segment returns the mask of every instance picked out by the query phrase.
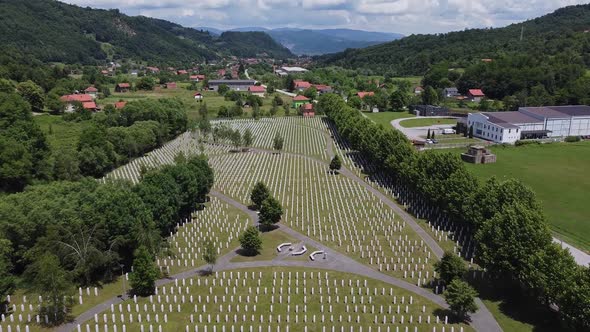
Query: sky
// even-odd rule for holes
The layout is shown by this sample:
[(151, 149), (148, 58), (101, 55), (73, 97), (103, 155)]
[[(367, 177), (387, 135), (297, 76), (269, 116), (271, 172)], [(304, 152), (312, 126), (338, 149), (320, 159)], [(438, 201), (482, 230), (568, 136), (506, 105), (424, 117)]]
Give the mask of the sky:
[(283, 27), (320, 29), (327, 28), (342, 28), (401, 33), (407, 35), (419, 33), (440, 33), (470, 28), (499, 27), (544, 15), (564, 6), (589, 2), (590, 0), (61, 0), (68, 3), (107, 9), (116, 8), (127, 15), (140, 15), (168, 20), (189, 27), (211, 27), (225, 29), (244, 27), (261, 27), (272, 28)]

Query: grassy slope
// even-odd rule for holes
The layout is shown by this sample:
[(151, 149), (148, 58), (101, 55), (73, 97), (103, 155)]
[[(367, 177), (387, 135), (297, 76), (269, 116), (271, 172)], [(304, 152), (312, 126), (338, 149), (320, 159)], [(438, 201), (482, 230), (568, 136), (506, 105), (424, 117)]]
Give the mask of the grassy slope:
[(521, 180), (533, 189), (542, 203), (552, 229), (557, 235), (565, 240), (586, 250), (590, 250), (590, 223), (586, 220), (590, 212), (590, 204), (588, 204), (587, 194), (590, 190), (590, 179), (585, 171), (590, 163), (590, 142), (583, 142), (579, 143), (567, 143), (536, 146), (512, 147), (503, 148), (497, 147), (492, 149), (498, 158), (497, 164), (475, 165), (468, 164), (468, 168), (479, 178), (484, 180), (492, 176), (496, 176), (501, 179), (508, 178), (516, 178)]
[(410, 119), (399, 122), (401, 123), (399, 124), (405, 128), (423, 127), (427, 126), (442, 125), (456, 124), (458, 120), (454, 119), (429, 118), (417, 118), (415, 119)]
[(41, 129), (45, 134), (52, 149), (63, 147), (77, 147), (78, 142), (81, 131), (86, 127), (86, 123), (82, 122), (68, 122), (63, 120), (61, 116), (49, 115), (34, 116), (35, 122), (39, 125)]
[(390, 123), (393, 120), (401, 118), (406, 118), (413, 117), (415, 116), (407, 112), (389, 112), (369, 113), (365, 112), (364, 115), (376, 123), (381, 124), (386, 127), (391, 126)]

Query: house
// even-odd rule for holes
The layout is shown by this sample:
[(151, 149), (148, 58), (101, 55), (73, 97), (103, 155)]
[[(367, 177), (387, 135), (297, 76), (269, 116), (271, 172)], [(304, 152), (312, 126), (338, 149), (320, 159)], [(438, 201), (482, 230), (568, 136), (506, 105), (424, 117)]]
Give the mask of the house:
[(248, 91), (250, 87), (255, 85), (256, 81), (254, 80), (227, 80), (210, 80), (208, 83), (208, 88), (213, 91), (217, 91), (220, 85), (224, 85), (229, 86), (230, 90), (237, 91), (244, 91), (244, 92)]
[(480, 102), (484, 97), (485, 99), (485, 95), (481, 89), (469, 89), (467, 95), (468, 99), (473, 102)]
[(203, 100), (203, 95), (201, 93), (197, 92), (194, 95), (194, 99), (199, 101)]
[(420, 87), (422, 86), (417, 86), (416, 88), (415, 86), (414, 93), (415, 95), (419, 95), (423, 93), (424, 92), (424, 88)]
[(93, 99), (96, 99), (98, 96), (98, 89), (92, 85), (91, 86), (85, 89), (84, 92), (89, 95), (92, 96)]
[(318, 94), (332, 93), (333, 91), (332, 87), (327, 85), (317, 84), (315, 84), (311, 86), (313, 87), (317, 90)]
[(426, 117), (433, 116), (449, 116), (451, 111), (447, 108), (438, 106), (428, 105), (413, 105), (411, 106), (410, 107), (410, 114), (411, 113), (417, 116), (422, 116)]
[(119, 101), (114, 104), (115, 109), (123, 109), (125, 106), (127, 102), (125, 101)]
[(176, 82), (169, 82), (165, 84), (166, 89), (176, 89), (177, 87), (177, 86)]
[(496, 155), (492, 153), (489, 149), (487, 149), (483, 146), (471, 146), (466, 153), (462, 153), (461, 156), (462, 160), (470, 163), (479, 164), (496, 163)]
[(250, 94), (264, 98), (265, 96), (266, 90), (267, 89), (262, 86), (256, 86), (256, 85), (249, 87), (249, 89), (248, 90)]
[(371, 91), (372, 92), (367, 92), (363, 91), (361, 92), (357, 92), (357, 94), (356, 94), (360, 99), (364, 99), (366, 96), (370, 96), (371, 97), (375, 95), (375, 93)]
[(303, 116), (304, 117), (314, 117), (315, 115), (314, 106), (312, 103), (308, 103), (300, 106), (300, 112)]
[(129, 91), (131, 87), (130, 83), (120, 83), (115, 86), (115, 92), (122, 93), (124, 93), (129, 92)]
[(226, 70), (225, 69), (221, 69), (217, 71), (218, 76), (220, 77), (224, 77), (226, 73)]
[(480, 60), (485, 63), (489, 63), (493, 62), (493, 59), (489, 58), (484, 58)]
[(146, 66), (146, 70), (152, 73), (152, 74), (156, 74), (160, 72), (160, 69), (157, 67), (152, 67), (148, 66), (147, 68)]
[(205, 80), (205, 75), (192, 75), (189, 77), (191, 81), (195, 82), (199, 82)]
[(135, 70), (131, 70), (130, 73), (132, 76), (138, 76), (139, 72), (140, 71), (133, 69)]
[(299, 80), (295, 80), (294, 83), (294, 91), (302, 92), (311, 87), (312, 86), (310, 82)]
[(299, 95), (293, 98), (293, 100), (292, 107), (296, 109), (300, 109), (302, 105), (310, 103), (310, 99), (302, 95)]
[(449, 88), (445, 88), (443, 91), (445, 97), (448, 98), (452, 98), (460, 96), (460, 94), (457, 88), (455, 87), (451, 87)]
[(186, 70), (179, 70), (175, 73), (177, 73), (177, 75), (187, 75), (188, 73), (188, 71)]
[(65, 105), (66, 103), (65, 112), (70, 113), (74, 112), (76, 103), (82, 103), (83, 108), (90, 109), (95, 111), (97, 107), (93, 100), (92, 96), (88, 94), (73, 94), (71, 95), (65, 95), (59, 98)]

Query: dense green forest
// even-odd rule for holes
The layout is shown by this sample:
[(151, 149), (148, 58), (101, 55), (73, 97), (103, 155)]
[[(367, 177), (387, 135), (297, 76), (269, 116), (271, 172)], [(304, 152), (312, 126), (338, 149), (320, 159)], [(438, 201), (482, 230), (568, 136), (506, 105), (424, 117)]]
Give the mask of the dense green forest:
[[(98, 61), (125, 59), (134, 59), (155, 64), (180, 65), (217, 59), (224, 55), (250, 56), (265, 53), (273, 57), (290, 57), (291, 53), (264, 33), (254, 34), (245, 34), (243, 38), (216, 38), (206, 32), (184, 27), (167, 21), (139, 16), (133, 17), (122, 14), (117, 10), (102, 10), (78, 7), (51, 0), (33, 0), (29, 1), (11, 0), (2, 0), (0, 4), (0, 44), (4, 46), (2, 51), (17, 57), (27, 54), (46, 62), (94, 64)], [(243, 40), (249, 41), (246, 45)]]
[(334, 123), (339, 134), (351, 143), (351, 147), (360, 152), (383, 171), (393, 178), (395, 192), (405, 193), (400, 195), (408, 206), (426, 206), (443, 213), (451, 220), (472, 231), (476, 241), (477, 263), (485, 268), (497, 285), (520, 297), (524, 297), (547, 306), (555, 303), (559, 308), (559, 315), (563, 323), (561, 330), (573, 329), (586, 332), (590, 326), (590, 268), (577, 265), (570, 253), (554, 243), (541, 207), (533, 192), (521, 182), (512, 179), (498, 180), (493, 178), (481, 186), (457, 155), (450, 153), (416, 152), (406, 137), (399, 131), (376, 124), (364, 117), (355, 109), (348, 106), (339, 95), (327, 94), (320, 97), (317, 109), (321, 113), (325, 113)]
[(319, 58), (320, 63), (348, 68), (362, 68), (373, 73), (388, 73), (394, 76), (407, 75), (423, 75), (434, 64), (447, 61), (451, 67), (464, 68), (485, 58), (493, 59), (510, 54), (528, 55), (541, 58), (555, 55), (570, 51), (580, 55), (583, 63), (590, 66), (590, 34), (583, 32), (590, 29), (590, 5), (579, 5), (560, 9), (551, 14), (521, 23), (494, 29), (472, 29), (442, 34), (424, 35), (412, 35), (396, 41), (362, 49), (353, 49)]
[(234, 55), (240, 57), (255, 57), (264, 54), (276, 58), (284, 58), (293, 57), (292, 53), (287, 48), (283, 47), (279, 44), (265, 32), (239, 32), (229, 31), (221, 34), (219, 38), (219, 46), (229, 51)]

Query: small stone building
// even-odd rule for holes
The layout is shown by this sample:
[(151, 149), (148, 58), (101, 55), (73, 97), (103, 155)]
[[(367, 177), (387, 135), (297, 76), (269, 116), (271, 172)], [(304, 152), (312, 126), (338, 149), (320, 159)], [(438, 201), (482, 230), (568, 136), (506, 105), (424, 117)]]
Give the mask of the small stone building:
[(466, 162), (477, 164), (481, 164), (496, 163), (496, 155), (494, 154), (488, 149), (483, 146), (471, 146), (466, 153), (461, 154), (461, 158)]

